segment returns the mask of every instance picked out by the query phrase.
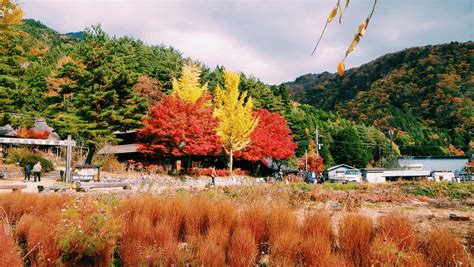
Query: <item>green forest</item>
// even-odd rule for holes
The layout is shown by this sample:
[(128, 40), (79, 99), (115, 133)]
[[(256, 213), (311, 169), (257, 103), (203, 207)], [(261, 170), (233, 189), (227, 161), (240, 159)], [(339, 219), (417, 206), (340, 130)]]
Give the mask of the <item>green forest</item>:
[[(358, 68), (348, 70), (343, 78), (329, 73), (302, 76), (291, 83), (269, 86), (257, 78), (240, 73), (239, 90), (246, 91), (253, 100), (255, 109), (263, 108), (284, 115), (298, 145), (296, 157), (304, 156), (306, 150), (311, 148), (318, 127), (324, 165), (344, 163), (359, 167), (391, 165), (393, 157), (399, 155), (438, 155), (469, 153), (473, 121), (472, 55), (473, 43), (453, 44), (415, 48), (382, 57)], [(63, 139), (69, 134), (77, 141), (95, 149), (106, 143), (113, 144), (119, 142), (112, 132), (141, 128), (149, 110), (165, 95), (171, 92), (173, 78), (179, 78), (184, 64), (190, 62), (201, 67), (201, 83), (206, 84), (213, 95), (218, 85), (223, 86), (225, 66), (210, 67), (184, 56), (170, 45), (145, 45), (142, 41), (129, 37), (111, 37), (98, 25), (92, 26), (79, 33), (61, 34), (35, 20), (25, 19), (22, 24), (3, 31), (0, 38), (0, 126), (9, 124), (15, 127), (31, 127), (35, 118), (43, 117)], [(391, 145), (388, 136), (388, 127), (393, 127), (395, 145)]]
[(337, 113), (342, 117), (361, 124), (372, 125), (386, 134), (392, 127), (395, 141), (403, 155), (455, 155), (472, 154), (472, 142), (474, 119), (474, 83), (473, 76), (474, 42), (461, 43), (453, 42), (452, 43), (411, 48), (395, 53), (385, 55), (359, 67), (348, 70), (343, 77), (331, 73), (309, 74), (299, 77), (294, 81), (286, 84), (293, 100), (302, 103), (308, 104), (326, 111)]

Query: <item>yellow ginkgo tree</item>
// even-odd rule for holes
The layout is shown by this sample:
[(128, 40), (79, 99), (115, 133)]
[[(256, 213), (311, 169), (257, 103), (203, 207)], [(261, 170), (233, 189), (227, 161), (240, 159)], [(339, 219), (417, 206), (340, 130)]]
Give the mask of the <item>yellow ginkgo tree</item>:
[(0, 31), (2, 31), (9, 28), (9, 27), (21, 24), (21, 21), (23, 16), (23, 12), (16, 0), (0, 0), (1, 5), (0, 8)]
[(254, 118), (252, 113), (253, 103), (251, 97), (247, 97), (247, 93), (246, 91), (240, 94), (238, 86), (239, 87), (240, 78), (237, 73), (227, 71), (224, 73), (225, 85), (225, 89), (223, 89), (219, 86), (217, 86), (215, 97), (215, 107), (214, 114), (219, 120), (219, 124), (216, 130), (226, 152), (229, 156), (229, 169), (232, 173), (233, 163), (233, 153), (242, 149), (249, 145), (251, 141), (250, 136), (254, 130), (258, 123), (258, 118)]
[(173, 79), (172, 84), (173, 92), (172, 90), (172, 95), (181, 99), (194, 103), (203, 96), (207, 93), (207, 84), (201, 85), (200, 80), (201, 70), (198, 65), (190, 63), (186, 63), (182, 69), (182, 76), (178, 79)]

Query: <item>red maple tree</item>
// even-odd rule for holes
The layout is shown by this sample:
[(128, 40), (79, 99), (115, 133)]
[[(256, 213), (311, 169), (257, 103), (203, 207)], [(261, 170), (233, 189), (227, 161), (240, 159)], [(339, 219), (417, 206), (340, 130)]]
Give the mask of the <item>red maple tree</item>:
[(139, 131), (138, 135), (140, 139), (139, 151), (154, 156), (173, 156), (178, 157), (186, 155), (198, 155), (202, 156), (219, 154), (221, 150), (221, 144), (215, 130), (218, 123), (217, 119), (212, 116), (213, 107), (206, 104), (206, 98), (204, 97), (193, 103), (171, 96), (166, 96), (154, 107), (149, 111), (149, 119), (145, 120), (145, 128)]
[(308, 153), (307, 157), (306, 159), (306, 155), (303, 155), (298, 161), (298, 169), (303, 170), (305, 170), (307, 166), (307, 171), (312, 172), (316, 172), (317, 176), (318, 175), (324, 171), (324, 161), (323, 157), (319, 154), (320, 155), (316, 155), (316, 153)]
[(236, 156), (243, 159), (254, 162), (261, 161), (268, 157), (275, 159), (285, 159), (294, 156), (294, 152), (297, 146), (297, 144), (293, 141), (293, 137), (284, 117), (276, 113), (272, 113), (265, 109), (261, 109), (254, 113), (254, 116), (259, 118), (258, 124), (254, 131), (250, 136), (252, 141), (250, 145), (242, 151), (238, 152)]

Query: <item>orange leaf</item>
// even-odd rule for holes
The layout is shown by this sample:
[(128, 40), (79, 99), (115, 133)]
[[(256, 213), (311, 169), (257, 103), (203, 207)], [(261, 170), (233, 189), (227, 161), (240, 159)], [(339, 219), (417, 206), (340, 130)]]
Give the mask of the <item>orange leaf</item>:
[(330, 13), (327, 20), (327, 23), (330, 23), (334, 18), (337, 14), (337, 5)]
[(345, 69), (345, 65), (344, 60), (341, 60), (338, 65), (337, 68), (339, 76), (343, 77), (342, 76), (344, 75)]

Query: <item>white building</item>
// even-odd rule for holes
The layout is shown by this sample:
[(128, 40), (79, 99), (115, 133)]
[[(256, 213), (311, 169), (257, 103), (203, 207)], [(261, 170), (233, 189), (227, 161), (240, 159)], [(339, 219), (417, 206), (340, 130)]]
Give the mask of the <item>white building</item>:
[(362, 169), (363, 179), (365, 181), (371, 183), (382, 183), (386, 181), (385, 177), (383, 175), (385, 169), (381, 168), (364, 168), (366, 169)]

